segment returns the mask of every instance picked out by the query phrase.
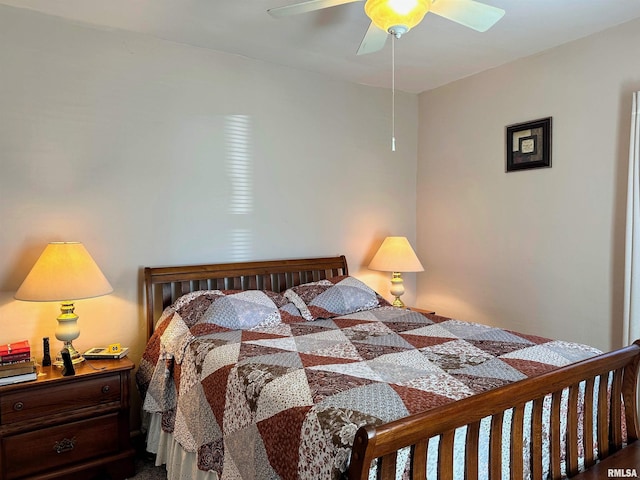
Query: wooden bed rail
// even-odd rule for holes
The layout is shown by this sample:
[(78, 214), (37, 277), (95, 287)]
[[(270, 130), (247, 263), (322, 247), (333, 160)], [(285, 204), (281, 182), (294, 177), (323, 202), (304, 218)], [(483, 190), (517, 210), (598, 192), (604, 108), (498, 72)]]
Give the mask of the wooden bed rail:
[(153, 333), (154, 324), (162, 311), (180, 296), (194, 291), (215, 289), (222, 290), (267, 290), (282, 292), (291, 287), (340, 275), (349, 275), (345, 255), (341, 256), (305, 259), (275, 260), (235, 263), (164, 267), (148, 267), (144, 268), (147, 323), (147, 338)]
[[(530, 431), (531, 479), (543, 479), (543, 401), (550, 402), (548, 454), (550, 479), (562, 478), (562, 443), (566, 443), (565, 465), (567, 478), (578, 474), (580, 452), (584, 452), (584, 468), (589, 468), (595, 463), (638, 439), (639, 432), (637, 403), (638, 369), (640, 358), (640, 339), (632, 345), (545, 373), (414, 415), (376, 427), (370, 426), (360, 427), (355, 437), (348, 478), (352, 480), (368, 480), (371, 463), (377, 459), (378, 480), (395, 480), (399, 449), (410, 447), (410, 480), (426, 479), (427, 450), (430, 437), (438, 437), (438, 479), (452, 480), (454, 460), (453, 449), (456, 428), (467, 426), (465, 448), (465, 479), (470, 480), (478, 479), (478, 449), (481, 420), (489, 416), (489, 479), (502, 479), (503, 424), (507, 410), (511, 412), (509, 445), (510, 455), (510, 479), (522, 479), (525, 469), (523, 431)], [(530, 407), (530, 422), (525, 422), (527, 403)], [(566, 419), (566, 428), (561, 430), (561, 417)], [(566, 412), (560, 407), (566, 401)], [(594, 454), (594, 445), (597, 449), (597, 458)], [(581, 440), (578, 432), (584, 432)]]

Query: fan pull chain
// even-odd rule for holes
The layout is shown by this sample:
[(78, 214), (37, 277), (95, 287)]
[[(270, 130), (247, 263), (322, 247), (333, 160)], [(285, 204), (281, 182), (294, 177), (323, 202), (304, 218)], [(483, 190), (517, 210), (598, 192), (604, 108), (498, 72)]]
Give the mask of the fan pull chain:
[(391, 35), (392, 39), (392, 144), (391, 149), (394, 153), (396, 149), (395, 146), (395, 35)]

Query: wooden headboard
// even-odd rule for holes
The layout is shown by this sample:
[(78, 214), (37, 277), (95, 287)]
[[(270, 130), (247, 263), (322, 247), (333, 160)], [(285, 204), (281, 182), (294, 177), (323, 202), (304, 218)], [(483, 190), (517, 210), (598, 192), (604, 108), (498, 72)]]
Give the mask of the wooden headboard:
[(199, 290), (266, 290), (282, 292), (291, 287), (340, 275), (349, 275), (345, 256), (332, 257), (301, 259), (277, 260), (200, 265), (161, 267), (146, 267), (144, 271), (147, 319), (147, 336), (150, 337), (153, 332), (155, 322), (160, 316), (163, 310), (182, 295)]

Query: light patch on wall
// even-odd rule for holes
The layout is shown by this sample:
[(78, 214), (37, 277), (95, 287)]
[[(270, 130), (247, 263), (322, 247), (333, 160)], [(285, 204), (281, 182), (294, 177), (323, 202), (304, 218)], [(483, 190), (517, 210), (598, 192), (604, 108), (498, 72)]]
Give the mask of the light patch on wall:
[(225, 125), (225, 136), (227, 148), (227, 170), (231, 185), (231, 200), (228, 207), (229, 214), (250, 214), (253, 210), (252, 183), (252, 161), (250, 139), (250, 118), (246, 115), (231, 115), (226, 118)]
[(234, 228), (230, 233), (230, 243), (229, 241), (231, 258), (236, 261), (247, 261), (252, 260), (253, 244), (252, 231), (249, 229)]
[(230, 254), (232, 259), (236, 261), (244, 261), (252, 258), (253, 250), (253, 238), (251, 226), (252, 214), (254, 210), (252, 189), (253, 185), (253, 169), (251, 149), (251, 124), (250, 117), (246, 115), (230, 115), (225, 118), (225, 138), (227, 154), (227, 172), (230, 183), (231, 191), (228, 212), (232, 217), (233, 226), (230, 232)]

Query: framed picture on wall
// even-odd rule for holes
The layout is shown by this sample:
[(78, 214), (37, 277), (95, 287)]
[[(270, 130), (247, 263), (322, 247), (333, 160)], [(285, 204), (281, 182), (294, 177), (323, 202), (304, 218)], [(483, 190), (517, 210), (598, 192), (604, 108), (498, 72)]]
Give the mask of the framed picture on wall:
[(552, 117), (548, 117), (542, 119), (506, 126), (506, 172), (516, 171), (528, 169), (551, 167), (551, 139)]

